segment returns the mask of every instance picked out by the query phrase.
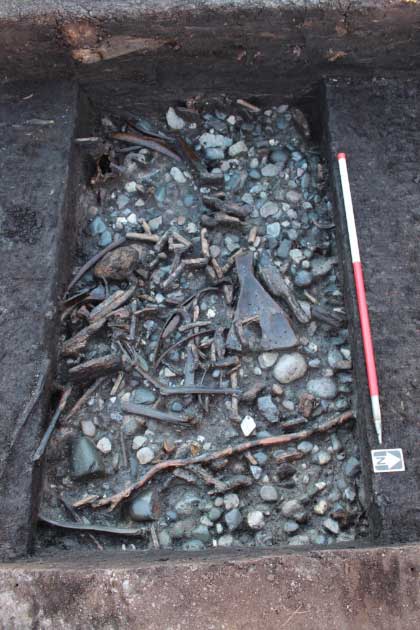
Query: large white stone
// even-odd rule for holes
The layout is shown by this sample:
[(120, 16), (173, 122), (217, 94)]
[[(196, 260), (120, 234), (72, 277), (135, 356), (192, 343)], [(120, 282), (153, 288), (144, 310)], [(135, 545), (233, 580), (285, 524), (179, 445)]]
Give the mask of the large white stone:
[(282, 355), (275, 365), (273, 372), (276, 379), (281, 383), (286, 384), (294, 381), (304, 376), (307, 369), (307, 365), (305, 359), (301, 354), (296, 352)]

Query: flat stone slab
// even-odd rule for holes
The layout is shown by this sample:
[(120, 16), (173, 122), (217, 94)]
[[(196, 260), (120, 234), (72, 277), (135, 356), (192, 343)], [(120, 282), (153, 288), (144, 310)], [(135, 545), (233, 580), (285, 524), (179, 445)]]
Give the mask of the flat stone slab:
[[(353, 357), (357, 396), (357, 412), (369, 517), (373, 537), (385, 542), (414, 541), (420, 539), (420, 424), (419, 420), (420, 398), (419, 366), (420, 362), (420, 341), (418, 331), (420, 307), (419, 273), (420, 265), (420, 201), (419, 170), (420, 132), (418, 103), (420, 95), (419, 84), (409, 80), (380, 79), (365, 81), (357, 80), (333, 80), (326, 85), (327, 130), (334, 187), (337, 193), (336, 221), (341, 240), (348, 314), (353, 330)], [(383, 421), (383, 446), (378, 445), (373, 427), (350, 255), (336, 159), (337, 151), (346, 152), (376, 356)], [(402, 473), (373, 474), (370, 453), (371, 448), (403, 448), (407, 471)]]
[[(54, 85), (38, 83), (18, 83), (3, 89), (0, 96), (1, 135), (0, 140), (0, 408), (0, 557), (20, 555), (29, 551), (38, 475), (30, 460), (39, 440), (49, 398), (50, 376), (53, 372), (56, 349), (57, 317), (57, 298), (60, 288), (66, 280), (65, 266), (71, 250), (74, 209), (72, 190), (73, 175), (69, 176), (72, 159), (74, 134), (78, 113), (78, 89), (71, 83), (57, 81)], [(25, 421), (25, 411), (32, 398), (34, 404)], [(36, 401), (34, 395), (37, 390), (40, 395)], [(70, 205), (73, 213), (67, 212)]]
[(257, 551), (253, 554), (228, 551), (225, 556), (216, 552), (206, 558), (195, 555), (174, 554), (169, 562), (164, 554), (149, 559), (136, 552), (78, 557), (69, 560), (62, 557), (49, 561), (45, 558), (35, 563), (6, 565), (0, 566), (0, 626), (6, 628), (27, 628), (31, 627), (68, 629), (103, 628), (119, 630), (138, 628), (153, 630), (171, 629), (194, 630), (262, 628), (269, 630), (285, 628), (296, 630), (339, 630), (395, 628), (399, 630), (417, 629), (420, 610), (420, 592), (418, 586), (420, 563), (420, 546), (278, 553)]

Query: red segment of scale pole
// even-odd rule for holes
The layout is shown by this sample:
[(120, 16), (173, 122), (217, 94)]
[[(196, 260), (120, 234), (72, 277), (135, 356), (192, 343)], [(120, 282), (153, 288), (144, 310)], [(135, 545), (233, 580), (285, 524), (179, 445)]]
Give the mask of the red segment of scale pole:
[(364, 280), (357, 235), (351, 194), (345, 153), (338, 153), (337, 158), (339, 167), (342, 189), (351, 254), (360, 321), (370, 396), (371, 400), (373, 419), (379, 443), (382, 444), (382, 424), (377, 375), (375, 357), (371, 332)]

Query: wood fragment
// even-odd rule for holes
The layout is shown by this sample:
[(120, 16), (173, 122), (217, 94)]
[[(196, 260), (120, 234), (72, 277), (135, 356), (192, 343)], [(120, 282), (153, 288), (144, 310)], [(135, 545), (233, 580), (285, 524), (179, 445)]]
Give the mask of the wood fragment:
[(74, 502), (72, 505), (73, 508), (78, 509), (90, 504), (98, 499), (99, 499), (99, 495), (95, 495), (91, 494), (86, 496), (79, 500)]
[[(240, 420), (239, 411), (239, 403), (237, 394), (232, 394), (231, 401), (231, 408), (229, 416), (231, 420), (237, 422)], [(233, 389), (238, 389), (238, 369), (236, 369), (230, 373), (230, 384)]]
[(241, 395), (241, 390), (237, 388), (219, 387), (213, 387), (201, 385), (193, 385), (191, 386), (176, 386), (168, 387), (164, 386), (160, 388), (160, 394), (164, 396), (177, 395), (194, 395), (192, 394), (201, 395)]
[(156, 243), (159, 241), (159, 237), (157, 235), (144, 232), (145, 233), (137, 232), (130, 232), (126, 234), (126, 240), (130, 240), (139, 241), (143, 242)]
[(83, 532), (93, 532), (124, 537), (125, 536), (133, 536), (137, 537), (141, 536), (145, 536), (146, 532), (145, 528), (122, 528), (106, 526), (92, 525), (87, 525), (80, 523), (73, 523), (66, 521), (57, 521), (41, 513), (38, 517), (40, 521), (51, 526), (68, 530), (73, 530)]
[(218, 479), (203, 467), (199, 465), (193, 465), (186, 468), (199, 477), (208, 485), (214, 486), (215, 490), (219, 493), (223, 493), (227, 491), (226, 484), (222, 481)]
[(205, 463), (237, 454), (255, 448), (269, 447), (308, 439), (314, 434), (327, 432), (344, 424), (353, 418), (353, 411), (347, 411), (324, 422), (311, 428), (298, 432), (285, 435), (271, 436), (267, 438), (263, 438), (244, 442), (221, 450), (203, 454), (195, 457), (162, 461), (155, 465), (144, 475), (136, 482), (118, 493), (102, 499), (92, 504), (92, 507), (97, 508), (109, 506), (111, 511), (124, 500), (130, 497), (132, 493), (145, 486), (151, 479), (164, 470), (180, 467), (184, 467), (199, 463)]
[(122, 410), (129, 414), (139, 415), (161, 421), (179, 424), (186, 424), (190, 427), (191, 417), (186, 415), (176, 414), (172, 412), (167, 412), (156, 409), (149, 405), (144, 405), (133, 403), (126, 401), (122, 401), (121, 406)]
[(110, 394), (111, 397), (116, 395), (118, 392), (120, 386), (124, 377), (124, 372), (120, 372), (117, 376), (112, 387)]
[(110, 135), (113, 139), (138, 145), (160, 153), (179, 162), (183, 160), (172, 150), (168, 148), (163, 140), (159, 139), (153, 139), (150, 137), (136, 133), (117, 132)]
[(153, 545), (155, 549), (160, 549), (160, 545), (158, 537), (156, 531), (155, 525), (153, 522), (150, 527), (150, 532)]
[(80, 410), (87, 401), (100, 386), (104, 381), (108, 377), (104, 376), (99, 378), (88, 388), (62, 420), (63, 424), (67, 423), (70, 419), (72, 417)]
[(95, 255), (84, 264), (76, 274), (70, 283), (67, 288), (66, 295), (71, 289), (83, 276), (90, 269), (104, 256), (109, 252), (121, 246), (126, 242), (126, 238), (122, 238), (107, 246)]
[(201, 252), (203, 257), (208, 258), (210, 257), (209, 244), (207, 237), (207, 233), (208, 231), (206, 227), (202, 228), (200, 232), (200, 236)]
[(46, 431), (45, 432), (37, 449), (32, 457), (32, 462), (38, 462), (42, 457), (47, 447), (52, 434), (63, 411), (67, 403), (68, 399), (71, 394), (72, 390), (72, 385), (66, 387), (62, 393), (59, 403), (56, 409)]
[[(242, 487), (250, 487), (254, 482), (252, 478), (248, 476), (244, 475), (236, 475), (224, 481), (223, 481), (225, 488), (223, 493), (230, 492), (235, 489)], [(208, 492), (209, 495), (219, 494), (216, 488)]]
[(346, 317), (345, 315), (334, 310), (319, 304), (316, 305), (311, 308), (313, 318), (334, 328), (340, 328), (345, 325), (346, 321)]
[(191, 339), (196, 338), (194, 337), (205, 335), (214, 332), (214, 328), (212, 329), (208, 329), (202, 330), (196, 333), (193, 333), (182, 338), (173, 344), (168, 348), (156, 359), (154, 363), (154, 367), (157, 368), (160, 364), (164, 358), (168, 354), (173, 350), (181, 345), (185, 344), (187, 342)]
[(98, 305), (90, 312), (89, 317), (90, 322), (94, 323), (100, 319), (108, 317), (109, 315), (122, 306), (131, 298), (136, 289), (135, 285), (125, 291), (121, 290), (118, 290)]
[(254, 113), (258, 113), (262, 110), (258, 107), (243, 99), (237, 99), (236, 103), (241, 106), (250, 111)]
[(91, 324), (85, 327), (63, 343), (62, 351), (61, 353), (63, 357), (77, 356), (85, 349), (91, 337), (102, 328), (106, 321), (106, 318), (99, 318)]
[(98, 377), (111, 374), (121, 370), (122, 366), (122, 361), (120, 356), (115, 354), (109, 354), (104, 356), (95, 358), (84, 362), (69, 369), (69, 379), (73, 382), (77, 381), (80, 382), (84, 382), (98, 378)]

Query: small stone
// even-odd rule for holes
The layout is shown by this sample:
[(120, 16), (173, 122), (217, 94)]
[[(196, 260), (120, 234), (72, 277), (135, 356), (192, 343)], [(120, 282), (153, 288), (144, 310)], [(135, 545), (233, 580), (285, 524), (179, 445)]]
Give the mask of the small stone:
[(276, 251), (277, 256), (280, 258), (284, 259), (288, 258), (291, 247), (292, 244), (290, 240), (286, 239), (285, 239), (281, 241), (280, 245)]
[(268, 369), (272, 367), (274, 365), (278, 358), (279, 354), (278, 352), (265, 352), (261, 354), (260, 354), (258, 358), (258, 362), (261, 368), (264, 369)]
[(277, 204), (273, 202), (270, 201), (265, 203), (264, 204), (260, 209), (260, 214), (262, 218), (266, 218), (270, 216), (274, 215), (278, 212), (279, 208)]
[(294, 283), (296, 286), (301, 288), (308, 287), (311, 285), (313, 278), (312, 273), (309, 271), (303, 270), (299, 270), (296, 274), (294, 278)]
[(326, 500), (322, 499), (321, 498), (314, 506), (313, 511), (318, 515), (325, 515), (328, 509), (328, 504)]
[(256, 428), (256, 424), (254, 420), (250, 415), (246, 415), (243, 419), (241, 423), (241, 429), (244, 435), (247, 437), (253, 433), (253, 432)]
[(351, 360), (346, 360), (340, 351), (334, 348), (329, 351), (328, 356), (328, 363), (331, 368), (335, 370), (347, 370), (351, 369), (352, 365)]
[(335, 258), (314, 257), (311, 261), (311, 265), (313, 274), (316, 279), (320, 278), (328, 274), (333, 268), (337, 261)]
[(274, 502), (278, 500), (278, 493), (275, 487), (271, 485), (263, 485), (260, 490), (260, 496), (263, 501), (270, 502)]
[(195, 234), (198, 232), (198, 228), (197, 227), (194, 223), (190, 222), (189, 222), (186, 227), (186, 229), (187, 233), (191, 234)]
[(137, 452), (137, 458), (140, 464), (145, 465), (151, 462), (153, 459), (155, 455), (153, 450), (149, 447), (141, 447)]
[(132, 445), (132, 449), (136, 451), (142, 447), (143, 447), (146, 442), (147, 442), (147, 438), (146, 437), (141, 435), (138, 435), (133, 438)]
[(350, 502), (354, 502), (356, 498), (356, 493), (354, 489), (350, 487), (346, 487), (348, 488), (345, 488), (343, 495), (346, 500)]
[(269, 422), (277, 422), (279, 418), (279, 413), (277, 407), (274, 403), (270, 394), (265, 396), (262, 396), (257, 399), (257, 405), (259, 410), (263, 415)]
[(131, 402), (138, 404), (152, 404), (156, 401), (156, 396), (154, 392), (144, 387), (139, 387), (132, 391), (130, 397)]
[(289, 152), (283, 149), (275, 149), (270, 153), (270, 157), (269, 158), (272, 163), (279, 165), (282, 171), (290, 157)]
[(229, 547), (233, 545), (234, 539), (230, 534), (225, 534), (218, 539), (218, 546), (223, 547)]
[(210, 511), (208, 513), (208, 517), (210, 520), (210, 521), (214, 522), (220, 519), (222, 515), (222, 511), (221, 509), (216, 507), (212, 507)]
[(276, 164), (270, 164), (270, 163), (261, 168), (261, 174), (265, 177), (275, 177), (279, 175), (281, 168)]
[(205, 149), (205, 154), (207, 159), (211, 161), (222, 160), (224, 159), (224, 150), (220, 148), (210, 147)]
[(168, 530), (168, 528), (161, 530), (158, 535), (159, 542), (162, 548), (170, 548), (172, 545), (172, 538)]
[(242, 516), (239, 510), (236, 508), (226, 512), (224, 519), (229, 530), (230, 531), (234, 531), (239, 527), (242, 522)]
[(285, 462), (284, 462), (277, 467), (276, 472), (277, 478), (279, 481), (283, 481), (289, 479), (294, 476), (296, 472), (296, 468), (292, 464)]
[(319, 378), (311, 379), (307, 385), (308, 392), (321, 399), (334, 399), (337, 393), (337, 388), (335, 383), (333, 379), (325, 377), (321, 377)]
[(359, 474), (361, 469), (360, 462), (357, 458), (353, 457), (350, 457), (344, 465), (344, 474), (348, 477), (353, 478), (357, 476)]
[(81, 427), (83, 434), (87, 437), (94, 437), (96, 432), (96, 427), (93, 421), (88, 419), (81, 421)]
[(117, 198), (117, 205), (119, 210), (123, 210), (130, 202), (130, 201), (129, 197), (125, 194), (119, 194)]
[(182, 172), (179, 168), (175, 166), (171, 168), (170, 173), (170, 174), (174, 180), (178, 183), (182, 184), (186, 182), (186, 178)]
[(100, 452), (96, 449), (94, 444), (87, 437), (78, 437), (72, 442), (71, 459), (71, 467), (72, 477), (75, 479), (87, 479), (103, 475), (105, 471), (104, 464)]
[(104, 454), (109, 454), (112, 450), (112, 446), (111, 442), (108, 437), (103, 437), (97, 442), (96, 446), (98, 450)]
[(163, 221), (163, 217), (160, 215), (148, 221), (151, 231), (154, 232), (158, 231), (162, 225)]
[(200, 524), (192, 530), (191, 534), (194, 538), (195, 539), (200, 540), (205, 543), (205, 542), (209, 542), (211, 537), (207, 526)]
[(320, 450), (316, 455), (316, 460), (319, 465), (324, 465), (328, 464), (331, 460), (331, 456), (329, 452), (324, 450)]
[(106, 231), (107, 227), (103, 221), (100, 217), (95, 217), (89, 226), (90, 234), (91, 232), (92, 236), (99, 235)]
[(124, 280), (131, 275), (137, 264), (139, 259), (139, 252), (134, 248), (129, 246), (125, 247), (123, 246), (112, 251), (105, 255), (95, 266), (93, 271), (95, 276), (98, 278), (103, 278), (113, 280)]
[(223, 499), (225, 508), (228, 511), (239, 507), (240, 503), (240, 500), (238, 495), (234, 493), (229, 493), (225, 495)]
[(130, 502), (129, 509), (129, 515), (132, 520), (139, 522), (154, 520), (159, 516), (159, 507), (157, 499), (157, 494), (152, 489), (139, 494)]
[(228, 153), (230, 157), (234, 158), (241, 154), (246, 153), (247, 153), (248, 149), (247, 146), (244, 141), (241, 140), (233, 144), (229, 147)]
[(300, 264), (304, 259), (305, 257), (303, 253), (300, 249), (294, 248), (289, 251), (289, 256), (296, 264)]
[(299, 525), (296, 521), (290, 520), (289, 520), (284, 524), (283, 529), (288, 535), (293, 534), (299, 529)]
[(261, 478), (263, 471), (261, 467), (256, 465), (250, 465), (250, 470), (252, 475), (254, 479), (258, 480)]
[(130, 213), (127, 217), (127, 222), (131, 225), (136, 225), (137, 223), (137, 217), (135, 213)]
[(199, 141), (202, 147), (207, 148), (223, 148), (225, 149), (231, 146), (233, 144), (233, 140), (221, 134), (213, 134), (206, 132), (199, 137)]
[(340, 533), (340, 529), (339, 525), (335, 520), (331, 518), (327, 518), (327, 519), (323, 521), (323, 526), (326, 530), (335, 535), (337, 535)]
[(174, 108), (170, 107), (168, 108), (166, 115), (166, 119), (167, 123), (170, 128), (175, 130), (179, 130), (183, 129), (185, 125), (185, 121), (175, 112)]
[(178, 515), (185, 516), (190, 516), (198, 506), (200, 502), (200, 497), (193, 492), (187, 491), (183, 496), (175, 505), (175, 510)]
[(262, 512), (258, 510), (253, 510), (247, 514), (247, 522), (249, 527), (254, 530), (259, 530), (263, 528), (264, 528), (265, 524), (264, 520), (264, 516)]
[(125, 189), (128, 193), (132, 193), (136, 192), (137, 188), (137, 185), (135, 181), (129, 181), (131, 182), (127, 182), (124, 187)]
[(279, 222), (275, 222), (268, 224), (266, 227), (266, 232), (268, 237), (276, 239), (280, 235), (281, 227)]
[(106, 231), (102, 233), (100, 238), (99, 240), (99, 244), (101, 247), (105, 247), (111, 244), (112, 242), (112, 235), (110, 231), (111, 230), (106, 230)]
[(307, 365), (303, 356), (296, 352), (282, 355), (275, 365), (273, 373), (275, 378), (281, 383), (286, 384), (294, 381), (302, 377), (306, 373)]
[(182, 544), (182, 549), (186, 551), (199, 551), (205, 549), (205, 545), (202, 541), (197, 539), (193, 539), (186, 542)]
[(282, 514), (287, 518), (292, 517), (302, 512), (303, 508), (302, 504), (298, 501), (294, 499), (288, 500), (283, 503), (281, 509)]
[(295, 190), (291, 190), (286, 193), (286, 199), (289, 203), (294, 204), (296, 204), (300, 202), (301, 198), (301, 193)]

